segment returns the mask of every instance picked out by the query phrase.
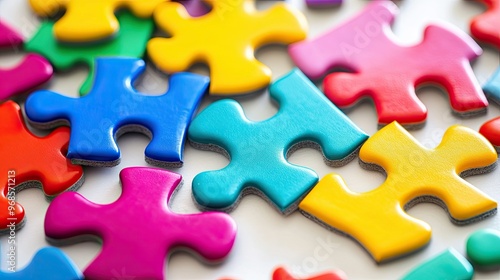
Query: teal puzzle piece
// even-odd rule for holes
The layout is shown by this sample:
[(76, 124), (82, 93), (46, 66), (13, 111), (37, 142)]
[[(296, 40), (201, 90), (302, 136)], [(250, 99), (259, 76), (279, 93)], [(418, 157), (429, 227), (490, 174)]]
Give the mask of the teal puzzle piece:
[(117, 17), (120, 23), (120, 32), (114, 37), (107, 41), (86, 45), (69, 45), (58, 42), (53, 33), (54, 21), (44, 21), (37, 32), (24, 46), (27, 51), (39, 53), (49, 60), (56, 70), (61, 71), (65, 71), (79, 64), (86, 64), (89, 68), (89, 74), (84, 83), (80, 89), (80, 94), (84, 95), (90, 91), (94, 77), (95, 65), (95, 59), (99, 57), (108, 57), (115, 56), (120, 57), (141, 58), (144, 54), (146, 47), (146, 43), (151, 36), (153, 31), (154, 25), (152, 19), (139, 19), (129, 12), (123, 11)]
[(402, 280), (419, 280), (423, 279), (430, 280), (452, 279), (469, 280), (473, 278), (474, 272), (473, 268), (467, 259), (466, 259), (455, 250), (451, 248), (444, 252), (425, 262), (403, 277)]
[(287, 156), (298, 148), (305, 147), (321, 148), (327, 164), (334, 166), (345, 164), (354, 157), (359, 146), (367, 139), (367, 135), (358, 128), (309, 81), (300, 70), (296, 69), (270, 86), (271, 97), (281, 105), (278, 113), (270, 119), (260, 122), (253, 122), (247, 119), (240, 105), (235, 100), (221, 100), (211, 105), (202, 112), (192, 122), (188, 132), (189, 139), (194, 146), (202, 149), (215, 150), (226, 154), (231, 160), (228, 166), (220, 170), (201, 173), (193, 179), (193, 195), (199, 207), (203, 209), (217, 209), (230, 212), (245, 194), (254, 193), (261, 195), (285, 215), (295, 210), (299, 201), (318, 181), (318, 175), (310, 169), (291, 164), (287, 160)]

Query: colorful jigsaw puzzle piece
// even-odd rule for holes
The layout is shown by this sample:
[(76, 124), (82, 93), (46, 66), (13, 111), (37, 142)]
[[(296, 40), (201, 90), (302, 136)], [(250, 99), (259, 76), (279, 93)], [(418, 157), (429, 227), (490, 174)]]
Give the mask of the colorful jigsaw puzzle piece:
[(274, 272), (272, 278), (272, 280), (344, 280), (348, 279), (344, 272), (340, 271), (338, 271), (330, 272), (307, 278), (296, 278), (289, 274), (287, 270), (282, 267), (278, 267)]
[(454, 249), (451, 248), (440, 254), (420, 265), (402, 278), (402, 280), (420, 280), (424, 279), (429, 280), (457, 279), (464, 280), (471, 280), (475, 274), (472, 266), (467, 259), (466, 259)]
[(115, 16), (114, 12), (121, 8), (126, 8), (132, 12), (135, 17), (146, 18), (151, 17), (155, 8), (161, 3), (167, 0), (143, 0), (139, 1), (121, 0), (101, 0), (97, 1), (79, 0), (30, 0), (29, 2), (35, 13), (41, 16), (54, 16), (64, 10), (64, 14), (54, 25), (53, 31), (56, 39), (60, 41), (75, 43), (92, 42), (103, 40), (118, 32), (118, 30), (122, 28), (121, 23)]
[(5, 23), (2, 21), (0, 21), (0, 48), (9, 48), (16, 47), (22, 45), (23, 41), (23, 39), (20, 34), (19, 34), (13, 29)]
[(29, 280), (33, 279), (40, 280), (84, 280), (83, 276), (76, 265), (61, 250), (53, 247), (46, 247), (38, 251), (33, 258), (30, 264), (21, 270), (14, 272), (4, 272), (0, 271), (0, 279), (5, 280)]
[(13, 201), (9, 199), (14, 193), (30, 187), (38, 187), (42, 189), (47, 199), (51, 199), (57, 195), (69, 189), (77, 189), (83, 182), (83, 172), (81, 166), (74, 165), (62, 154), (66, 150), (70, 132), (68, 128), (61, 128), (54, 131), (46, 137), (39, 137), (31, 133), (27, 128), (24, 123), (20, 107), (12, 101), (8, 101), (0, 105), (0, 146), (0, 172), (6, 176), (0, 176), (0, 232), (9, 231), (10, 227), (18, 229), (23, 225), (25, 213), (21, 205), (16, 203), (12, 205)]
[(500, 0), (475, 0), (484, 4), (488, 7), (488, 11), (481, 15), (474, 18), (471, 23), (471, 32), (473, 36), (480, 40), (491, 44), (500, 50)]
[(141, 167), (124, 168), (120, 173), (123, 191), (119, 199), (112, 204), (101, 205), (88, 201), (76, 192), (65, 193), (54, 200), (48, 208), (45, 221), (45, 233), (52, 241), (84, 235), (92, 235), (102, 237), (103, 249), (84, 271), (84, 275), (89, 279), (111, 279), (117, 271), (137, 279), (163, 279), (164, 264), (168, 253), (176, 246), (186, 247), (196, 252), (209, 261), (219, 261), (229, 253), (235, 240), (236, 232), (236, 224), (228, 214), (218, 212), (191, 214), (176, 214), (169, 209), (168, 204), (182, 180), (181, 175), (165, 170)]
[(180, 73), (172, 75), (170, 79), (168, 92), (159, 96), (146, 95), (136, 91), (133, 87), (134, 80), (146, 69), (144, 61), (132, 58), (98, 58), (96, 64), (96, 72), (94, 86), (90, 93), (83, 97), (77, 98), (68, 97), (49, 91), (39, 91), (29, 96), (26, 102), (26, 114), (33, 125), (44, 128), (57, 126), (69, 122), (72, 129), (67, 157), (73, 161), (81, 164), (97, 166), (114, 166), (120, 162), (120, 152), (115, 139), (124, 133), (132, 131), (142, 133), (148, 136), (152, 139), (145, 151), (146, 161), (151, 164), (162, 166), (174, 166), (178, 167), (182, 165), (182, 153), (185, 141), (187, 128), (203, 96), (207, 92), (210, 78), (190, 73)]
[(142, 57), (146, 47), (146, 43), (153, 31), (154, 25), (151, 19), (140, 19), (127, 12), (122, 12), (117, 16), (120, 23), (120, 31), (115, 38), (109, 41), (98, 44), (81, 46), (60, 44), (52, 35), (54, 23), (50, 21), (44, 21), (37, 32), (31, 40), (25, 44), (25, 49), (42, 55), (48, 59), (57, 70), (64, 71), (81, 63), (86, 64), (89, 68), (89, 75), (79, 91), (83, 95), (89, 92), (93, 80), (95, 68), (95, 59), (101, 57), (118, 56), (138, 58)]
[[(0, 100), (7, 99), (17, 94), (25, 92), (46, 82), (52, 77), (53, 71), (52, 67), (46, 59), (36, 54), (28, 54), (20, 64), (10, 69), (0, 69)], [(0, 48), (16, 48), (23, 44), (23, 40), (20, 34), (6, 24), (0, 21)]]
[(487, 94), (488, 98), (489, 98), (495, 102), (500, 105), (500, 69), (499, 67), (496, 71), (483, 87), (484, 92)]
[[(321, 149), (328, 164), (335, 166), (346, 164), (354, 157), (360, 146), (368, 137), (337, 108), (298, 70), (293, 70), (289, 74), (270, 85), (270, 96), (281, 105), (277, 114), (269, 119), (261, 122), (254, 122), (247, 119), (240, 105), (235, 100), (221, 100), (209, 106), (194, 119), (189, 128), (189, 140), (195, 147), (223, 152), (231, 159), (229, 165), (219, 171), (210, 171), (199, 174), (193, 179), (193, 195), (197, 203), (201, 208), (231, 211), (243, 196), (250, 193), (261, 195), (281, 212), (286, 215), (296, 210), (298, 201), (314, 186), (318, 179), (316, 173), (310, 169), (291, 164), (287, 160), (288, 155), (299, 148), (310, 147)], [(317, 116), (325, 116), (320, 121)]]
[(394, 43), (392, 35), (387, 34), (398, 10), (396, 5), (390, 1), (373, 1), (362, 13), (340, 26), (317, 38), (293, 44), (289, 47), (289, 52), (297, 66), (310, 78), (318, 79), (327, 74), (330, 69), (337, 68), (347, 69), (352, 73), (335, 73), (328, 75), (324, 81), (325, 95), (341, 108), (347, 108), (355, 105), (364, 98), (370, 98), (374, 101), (378, 115), (378, 124), (385, 125), (395, 121), (408, 126), (424, 124), (427, 116), (427, 110), (422, 102), (416, 97), (415, 88), (425, 83), (431, 83), (443, 86), (449, 94), (450, 102), (454, 112), (462, 116), (467, 116), (485, 112), (488, 103), (474, 74), (469, 62), (478, 57), (482, 52), (481, 48), (467, 35), (459, 30), (433, 25), (427, 27), (424, 34), (424, 40), (419, 44), (407, 47)]
[(283, 43), (287, 44), (305, 39), (306, 33), (306, 21), (304, 16), (299, 12), (283, 4), (277, 4), (268, 11), (257, 11), (253, 0), (221, 0), (212, 3), (212, 10), (206, 15), (194, 18), (190, 17), (183, 6), (178, 3), (170, 2), (161, 4), (155, 12), (154, 18), (158, 26), (163, 30), (171, 34), (173, 38), (153, 38), (148, 44), (148, 52), (151, 59), (161, 70), (171, 73), (185, 70), (195, 63), (200, 62), (206, 63), (210, 68), (211, 81), (210, 92), (214, 94), (236, 95), (255, 91), (267, 86), (271, 80), (271, 70), (254, 57), (254, 49), (269, 43)]
[(467, 249), (467, 254), (472, 263), (480, 267), (485, 268), (493, 267), (498, 268), (500, 265), (500, 231), (491, 229), (484, 229), (478, 231), (474, 233), (468, 238), (466, 247)]
[(334, 174), (327, 175), (315, 186), (299, 205), (300, 210), (308, 217), (324, 225), (335, 229), (353, 237), (368, 251), (377, 262), (383, 262), (416, 251), (428, 243), (431, 237), (431, 229), (429, 225), (408, 215), (404, 210), (422, 202), (435, 203), (447, 209), (452, 222), (459, 224), (466, 224), (483, 219), (496, 213), (497, 203), (460, 177), (490, 171), (496, 162), (497, 154), (489, 142), (478, 133), (462, 126), (452, 126), (445, 133), (442, 141), (436, 149), (428, 149), (421, 145), (397, 123), (392, 123), (379, 131), (365, 142), (360, 151), (360, 159), (365, 167), (377, 170), (384, 170), (387, 174), (387, 179), (379, 188), (363, 193), (356, 193), (348, 189), (341, 177)]

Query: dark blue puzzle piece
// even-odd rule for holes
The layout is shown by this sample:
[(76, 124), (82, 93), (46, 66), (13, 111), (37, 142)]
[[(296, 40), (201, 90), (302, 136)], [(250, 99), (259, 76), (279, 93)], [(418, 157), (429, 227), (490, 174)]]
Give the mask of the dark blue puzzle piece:
[(49, 91), (37, 91), (26, 100), (26, 113), (31, 123), (38, 127), (49, 128), (70, 122), (71, 130), (70, 141), (67, 155), (74, 163), (98, 166), (112, 166), (118, 164), (120, 159), (120, 152), (115, 139), (125, 132), (134, 131), (148, 135), (152, 139), (145, 151), (146, 161), (151, 164), (160, 166), (177, 167), (182, 165), (182, 152), (185, 141), (187, 128), (203, 96), (207, 91), (210, 78), (190, 73), (180, 73), (170, 76), (168, 93), (158, 96), (150, 96), (137, 92), (133, 87), (133, 82), (145, 69), (145, 62), (139, 59), (127, 58), (101, 58), (96, 60), (96, 72), (94, 86), (88, 95), (78, 98), (71, 98)]
[(33, 258), (30, 264), (21, 270), (14, 272), (4, 272), (0, 271), (0, 279), (5, 280), (77, 280), (84, 279), (83, 275), (75, 264), (59, 249), (52, 247), (47, 247), (38, 251)]

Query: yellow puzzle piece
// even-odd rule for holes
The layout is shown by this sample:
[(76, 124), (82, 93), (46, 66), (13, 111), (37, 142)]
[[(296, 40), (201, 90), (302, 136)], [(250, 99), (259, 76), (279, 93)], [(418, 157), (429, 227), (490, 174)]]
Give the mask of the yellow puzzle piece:
[(319, 222), (349, 235), (361, 243), (378, 263), (413, 252), (428, 243), (431, 237), (431, 229), (429, 225), (408, 215), (405, 210), (420, 202), (431, 202), (447, 208), (451, 220), (458, 224), (466, 224), (486, 217), (496, 213), (497, 203), (460, 177), (459, 174), (466, 175), (490, 170), (497, 159), (497, 154), (489, 142), (475, 131), (461, 126), (452, 126), (445, 133), (442, 141), (436, 149), (428, 149), (422, 146), (405, 130), (397, 123), (392, 123), (382, 129), (366, 141), (360, 151), (360, 158), (364, 163), (380, 165), (387, 173), (387, 179), (380, 187), (365, 193), (356, 193), (349, 190), (339, 175), (331, 174), (323, 178), (298, 206), (305, 215)]
[(305, 39), (306, 35), (307, 24), (304, 16), (298, 11), (289, 7), (285, 4), (277, 4), (268, 11), (256, 11), (254, 0), (205, 0), (212, 8), (211, 12), (203, 16), (194, 18), (189, 15), (181, 4), (173, 2), (164, 3), (159, 6), (154, 15), (155, 21), (160, 28), (172, 35), (172, 38), (153, 38), (148, 44), (148, 53), (153, 62), (162, 70), (169, 73), (183, 71), (198, 62), (206, 63), (210, 67), (211, 83), (210, 93), (215, 94), (223, 94), (232, 95), (248, 93), (265, 87), (271, 82), (271, 70), (254, 57), (255, 48), (270, 43), (281, 43), (288, 44)]
[(134, 15), (144, 18), (152, 16), (154, 9), (161, 3), (169, 0), (29, 0), (32, 8), (39, 16), (52, 16), (58, 14), (62, 8), (66, 10), (62, 18), (57, 21), (54, 26), (55, 37), (61, 41), (72, 42), (76, 43), (83, 42), (90, 42), (104, 39), (113, 35), (119, 30), (119, 23), (114, 14), (117, 9), (124, 8), (130, 9)]

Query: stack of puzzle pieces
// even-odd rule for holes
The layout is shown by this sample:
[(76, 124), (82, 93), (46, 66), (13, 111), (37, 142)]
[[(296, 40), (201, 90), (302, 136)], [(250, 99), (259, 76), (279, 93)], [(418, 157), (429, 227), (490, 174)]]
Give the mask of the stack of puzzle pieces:
[[(459, 124), (448, 127), (436, 147), (426, 147), (408, 131), (422, 129), (428, 118), (428, 110), (415, 93), (421, 85), (439, 86), (449, 97), (450, 109), (459, 120), (484, 116), (491, 100), (500, 104), (500, 69), (482, 86), (470, 64), (484, 53), (478, 42), (500, 50), (500, 0), (478, 0), (489, 9), (470, 23), (470, 35), (449, 24), (427, 24), (420, 43), (400, 45), (391, 30), (400, 8), (390, 0), (367, 0), (362, 10), (317, 36), (308, 35), (308, 22), (302, 12), (289, 3), (274, 0), (265, 10), (257, 9), (255, 0), (24, 0), (42, 21), (35, 33), (27, 39), (5, 21), (0, 21), (0, 46), (6, 53), (22, 52), (26, 55), (16, 67), (0, 69), (0, 236), (9, 249), (17, 231), (22, 229), (30, 215), (16, 199), (16, 193), (27, 188), (40, 188), (49, 202), (43, 225), (46, 239), (52, 245), (39, 250), (27, 266), (0, 270), (0, 279), (166, 279), (165, 263), (171, 253), (184, 247), (208, 263), (219, 263), (229, 256), (237, 240), (237, 223), (230, 214), (249, 193), (261, 197), (287, 220), (296, 211), (329, 230), (331, 235), (346, 235), (345, 243), (356, 242), (379, 265), (418, 253), (431, 243), (431, 225), (406, 213), (415, 204), (429, 202), (443, 207), (453, 224), (468, 226), (496, 215), (499, 197), (491, 196), (463, 178), (494, 171), (500, 148), (500, 117), (487, 122), (477, 131)], [(500, 228), (482, 228), (465, 239), (466, 255), (451, 247), (416, 267), (405, 268), (407, 274), (392, 277), (406, 279), (472, 279), (476, 271), (496, 269), (500, 266)], [(144, 152), (144, 166), (126, 167), (120, 171), (121, 195), (111, 204), (96, 204), (77, 191), (84, 184), (84, 171), (94, 174), (121, 164), (122, 155), (117, 140), (131, 131), (151, 138)], [(304, 147), (319, 150), (326, 165), (337, 169), (357, 159), (363, 168), (382, 172), (387, 176), (381, 185), (365, 193), (352, 190), (337, 172), (320, 177), (315, 170), (288, 161), (291, 154)], [(184, 214), (173, 211), (170, 205), (181, 185), (186, 141), (194, 148), (221, 153), (230, 161), (223, 169), (203, 171), (196, 175), (188, 187), (199, 213)], [(255, 57), (256, 50), (268, 44), (285, 44), (294, 69), (274, 80), (271, 69)], [(67, 96), (74, 93), (50, 91), (50, 79), (84, 63), (90, 71), (75, 97)], [(241, 104), (247, 97), (266, 93), (279, 106), (275, 115), (257, 122), (247, 117)], [(88, 239), (101, 241), (102, 248), (86, 267), (79, 267), (59, 248)], [(378, 119), (372, 122), (379, 128), (371, 137), (344, 113), (367, 98), (373, 102)], [(146, 74), (146, 60), (168, 78), (168, 90), (155, 96), (137, 90), (138, 81)], [(284, 261), (277, 259), (269, 279), (349, 279), (340, 266), (311, 276), (298, 275), (280, 266)], [(344, 4), (342, 0), (304, 0), (308, 8), (333, 12)], [(198, 64), (206, 65), (210, 73), (203, 75), (190, 71)], [(1, 263), (8, 263), (11, 256), (1, 253)], [(236, 273), (223, 279), (246, 279)]]

